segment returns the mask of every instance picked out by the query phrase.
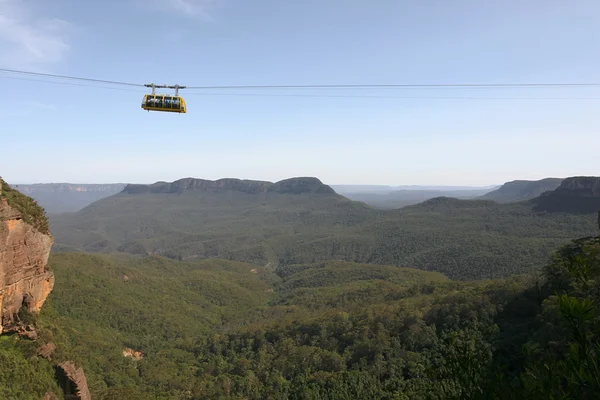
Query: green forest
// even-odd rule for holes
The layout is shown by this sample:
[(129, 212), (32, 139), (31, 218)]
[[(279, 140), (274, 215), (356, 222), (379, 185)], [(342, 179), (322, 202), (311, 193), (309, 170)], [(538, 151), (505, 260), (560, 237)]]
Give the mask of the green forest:
[[(94, 400), (140, 399), (279, 399), (284, 400), (367, 399), (596, 399), (600, 393), (599, 366), (600, 238), (597, 234), (596, 215), (536, 211), (530, 203), (498, 204), (490, 201), (437, 198), (399, 210), (378, 210), (331, 193), (316, 195), (183, 194), (115, 195), (92, 204), (80, 212), (49, 219), (59, 248), (50, 255), (49, 266), (55, 275), (56, 285), (38, 316), (21, 311), (19, 320), (36, 325), (38, 340), (31, 341), (12, 334), (0, 337), (0, 361), (9, 367), (0, 369), (0, 398), (41, 399), (48, 391), (61, 398), (54, 365), (68, 360), (83, 368)], [(50, 361), (38, 355), (41, 345), (56, 344)], [(19, 203), (32, 208), (33, 201)]]
[(361, 263), (406, 266), (440, 272), (452, 279), (466, 280), (503, 277), (538, 270), (558, 247), (575, 238), (592, 235), (596, 230), (596, 221), (591, 214), (535, 212), (533, 203), (498, 204), (487, 200), (463, 200), (441, 197), (397, 210), (379, 210), (336, 194), (249, 194), (235, 191), (211, 193), (189, 191), (179, 194), (120, 194), (100, 200), (76, 213), (51, 216), (52, 231), (56, 238), (55, 251), (117, 252), (141, 255), (157, 254), (177, 260), (215, 257), (261, 265), (283, 265), (306, 264), (328, 260), (342, 260)]
[[(600, 237), (579, 239), (557, 250), (539, 276), (523, 275), (502, 279), (465, 282), (453, 281), (438, 273), (381, 265), (368, 265), (338, 261), (293, 266), (277, 271), (237, 262), (214, 259), (185, 263), (158, 256), (145, 257), (65, 253), (52, 255), (51, 262), (58, 284), (36, 321), (41, 341), (57, 343), (56, 360), (73, 360), (84, 367), (94, 398), (103, 399), (451, 399), (521, 399), (562, 398), (595, 399), (600, 391), (598, 379), (598, 306), (600, 262)], [(53, 385), (50, 366), (33, 355), (34, 347), (30, 342), (2, 337), (0, 357), (15, 368), (3, 369), (0, 387), (37, 399)], [(136, 360), (122, 356), (125, 348), (143, 352), (143, 358)]]

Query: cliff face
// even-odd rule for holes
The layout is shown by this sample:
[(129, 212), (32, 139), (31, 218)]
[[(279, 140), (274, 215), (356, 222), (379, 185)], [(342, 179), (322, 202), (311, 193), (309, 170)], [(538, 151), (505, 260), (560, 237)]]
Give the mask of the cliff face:
[(311, 177), (300, 177), (298, 178), (291, 178), (274, 183), (263, 181), (244, 180), (229, 178), (221, 179), (214, 181), (191, 178), (186, 178), (175, 181), (171, 183), (165, 182), (157, 182), (150, 185), (134, 184), (130, 184), (125, 187), (122, 193), (132, 194), (153, 193), (182, 193), (188, 191), (203, 191), (208, 192), (237, 191), (252, 194), (271, 192), (286, 194), (321, 193), (336, 193), (332, 188), (322, 183), (319, 179)]
[(561, 185), (563, 179), (559, 178), (547, 178), (541, 180), (535, 181), (519, 180), (508, 182), (503, 185), (498, 189), (490, 192), (480, 197), (483, 200), (491, 200), (500, 203), (508, 203), (529, 200), (541, 195), (542, 193), (554, 190)]
[(571, 177), (564, 180), (559, 187), (552, 191), (543, 194), (532, 201), (536, 210), (550, 212), (589, 213), (596, 213), (600, 208), (600, 177), (580, 176), (578, 177)]
[(0, 334), (3, 326), (11, 325), (16, 320), (16, 315), (24, 304), (30, 312), (38, 313), (54, 286), (54, 273), (47, 269), (47, 263), (53, 242), (53, 238), (49, 234), (41, 232), (30, 223), (24, 222), (30, 217), (11, 205), (11, 197), (7, 196), (7, 186), (3, 181), (0, 191)]

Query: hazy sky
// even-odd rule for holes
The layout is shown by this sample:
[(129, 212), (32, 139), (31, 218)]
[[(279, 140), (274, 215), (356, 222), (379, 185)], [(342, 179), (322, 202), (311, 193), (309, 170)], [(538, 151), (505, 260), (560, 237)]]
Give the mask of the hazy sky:
[[(170, 181), (189, 176), (210, 179), (233, 177), (274, 181), (294, 176), (316, 176), (328, 184), (360, 184), (487, 185), (513, 180), (600, 174), (600, 87), (572, 88), (480, 89), (279, 90), (185, 91), (189, 114), (148, 113), (140, 108), (143, 89), (123, 87), (94, 87), (31, 81), (0, 73), (3, 94), (0, 98), (0, 174), (9, 182), (139, 182)], [(0, 0), (0, 68), (6, 68), (138, 83), (154, 82), (192, 86), (274, 84), (380, 84), (600, 82), (600, 2), (596, 0), (489, 0), (297, 0), (116, 0), (94, 1), (68, 0)]]

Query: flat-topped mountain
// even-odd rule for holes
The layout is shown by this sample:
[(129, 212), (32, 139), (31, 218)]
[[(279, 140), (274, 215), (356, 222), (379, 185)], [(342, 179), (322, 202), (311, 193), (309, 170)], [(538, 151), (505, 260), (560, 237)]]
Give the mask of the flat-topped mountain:
[(535, 181), (525, 180), (517, 180), (506, 183), (499, 188), (483, 195), (478, 199), (495, 201), (499, 203), (509, 203), (529, 200), (541, 195), (542, 193), (554, 190), (560, 185), (563, 180), (562, 178), (547, 178)]
[(218, 192), (235, 191), (252, 194), (272, 192), (279, 193), (297, 194), (310, 193), (324, 193), (335, 194), (335, 191), (330, 187), (322, 183), (319, 179), (312, 177), (296, 177), (273, 183), (265, 181), (245, 180), (230, 178), (219, 179), (215, 181), (191, 178), (185, 178), (172, 182), (157, 182), (151, 185), (129, 184), (123, 189), (123, 193), (131, 194), (154, 193), (181, 193), (191, 191)]
[(541, 261), (558, 246), (574, 237), (579, 237), (596, 233), (595, 217), (536, 214), (530, 204), (500, 204), (490, 201), (437, 197), (420, 204), (397, 210), (380, 210), (339, 195), (316, 178), (292, 178), (275, 183), (229, 179), (214, 181), (187, 178), (170, 183), (161, 182), (151, 185), (128, 185), (122, 192), (95, 202), (77, 213), (51, 216), (51, 224), (56, 240), (55, 248), (62, 251), (81, 250), (97, 252), (122, 252), (143, 255), (157, 254), (177, 259), (188, 259), (217, 257), (263, 265), (280, 266), (336, 259), (354, 262), (399, 265), (438, 271), (452, 278), (498, 277), (530, 269), (531, 254)]
[(531, 201), (536, 211), (559, 212), (586, 214), (597, 212), (600, 208), (600, 177), (585, 176), (565, 178), (558, 188), (550, 192), (545, 193)]

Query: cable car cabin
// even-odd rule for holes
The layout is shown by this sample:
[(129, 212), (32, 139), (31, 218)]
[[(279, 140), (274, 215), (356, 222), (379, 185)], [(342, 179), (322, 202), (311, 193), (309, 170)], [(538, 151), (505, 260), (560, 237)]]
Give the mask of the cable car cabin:
[(142, 103), (141, 108), (148, 111), (160, 111), (167, 112), (186, 113), (187, 109), (185, 101), (183, 97), (163, 94), (148, 94), (144, 96)]

